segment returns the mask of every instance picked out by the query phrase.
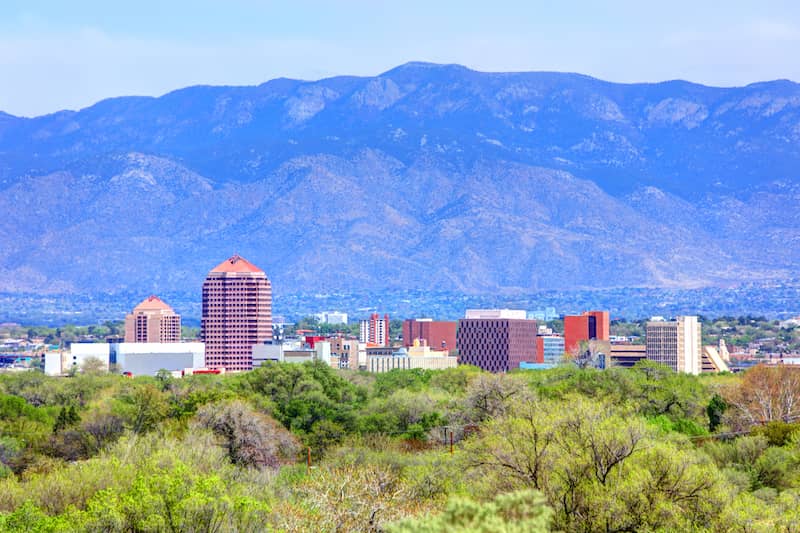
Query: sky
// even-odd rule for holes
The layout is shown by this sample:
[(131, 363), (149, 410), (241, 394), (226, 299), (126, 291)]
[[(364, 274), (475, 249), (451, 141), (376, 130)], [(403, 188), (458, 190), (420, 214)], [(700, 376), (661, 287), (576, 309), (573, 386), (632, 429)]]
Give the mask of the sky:
[(528, 71), (539, 70), (577, 72), (616, 82), (649, 82), (680, 79), (724, 87), (782, 78), (800, 81), (800, 3), (795, 0), (669, 0), (584, 0), (396, 0), (263, 1), (249, 0), (0, 0), (0, 110), (19, 116), (35, 116), (63, 109), (82, 109), (104, 98), (127, 95), (160, 95), (188, 85), (255, 85), (279, 76), (313, 80), (340, 74), (372, 76), (409, 61), (456, 63), (482, 71)]

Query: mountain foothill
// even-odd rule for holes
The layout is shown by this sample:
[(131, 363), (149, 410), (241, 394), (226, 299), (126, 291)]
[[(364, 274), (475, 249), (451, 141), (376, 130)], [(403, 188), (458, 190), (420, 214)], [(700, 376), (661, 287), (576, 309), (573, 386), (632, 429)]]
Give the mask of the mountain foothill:
[(251, 87), (194, 86), (157, 97), (118, 97), (81, 109), (31, 118), (0, 115), (0, 292), (96, 293), (130, 289), (189, 290), (199, 286), (210, 265), (238, 251), (265, 269), (281, 292), (326, 289), (434, 288), (470, 292), (623, 287), (699, 287), (795, 278), (800, 247), (800, 84), (779, 80), (732, 88), (709, 87), (682, 81), (640, 84), (612, 83), (577, 74), (547, 72), (483, 73), (455, 65), (409, 63), (374, 77), (343, 76), (315, 81), (276, 79)]

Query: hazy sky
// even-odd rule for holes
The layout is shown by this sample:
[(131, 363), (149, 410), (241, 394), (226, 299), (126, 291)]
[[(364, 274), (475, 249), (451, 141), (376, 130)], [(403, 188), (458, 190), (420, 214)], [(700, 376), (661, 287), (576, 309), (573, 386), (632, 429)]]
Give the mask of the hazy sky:
[(528, 0), (404, 0), (272, 1), (240, 0), (0, 0), (0, 110), (26, 116), (84, 107), (106, 97), (125, 95), (157, 95), (192, 84), (251, 85), (279, 76), (313, 79), (340, 74), (374, 75), (411, 60), (458, 63), (483, 71), (550, 70), (578, 72), (613, 81), (656, 81), (679, 78), (714, 85), (741, 85), (756, 81), (780, 78), (800, 80), (800, 1), (682, 0), (657, 1), (643, 0), (548, 1)]

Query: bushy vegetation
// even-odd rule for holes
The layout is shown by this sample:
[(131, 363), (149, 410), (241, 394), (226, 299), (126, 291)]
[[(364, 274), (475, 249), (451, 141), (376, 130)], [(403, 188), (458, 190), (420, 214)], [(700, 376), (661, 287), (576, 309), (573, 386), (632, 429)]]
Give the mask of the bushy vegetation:
[(121, 376), (80, 374), (69, 378), (49, 378), (34, 372), (0, 376), (0, 531), (501, 531), (798, 531), (800, 522), (800, 373), (789, 368), (754, 368), (742, 375), (684, 376), (647, 361), (633, 369), (592, 370), (566, 366), (546, 371), (491, 375), (468, 366), (444, 371), (398, 370), (378, 375), (333, 370), (322, 364), (274, 364), (243, 374), (125, 379)]

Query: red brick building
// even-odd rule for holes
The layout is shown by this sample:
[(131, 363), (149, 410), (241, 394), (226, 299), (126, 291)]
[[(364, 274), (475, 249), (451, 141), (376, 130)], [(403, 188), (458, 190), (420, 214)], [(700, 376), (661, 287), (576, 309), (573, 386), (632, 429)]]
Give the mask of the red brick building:
[(580, 315), (564, 317), (564, 347), (566, 352), (571, 352), (578, 348), (582, 341), (596, 340), (605, 341), (609, 341), (609, 325), (610, 323), (608, 311), (586, 311)]
[(206, 366), (210, 368), (224, 368), (228, 370), (251, 370), (253, 365), (252, 354), (253, 346), (272, 339), (272, 329), (271, 306), (272, 301), (271, 284), (264, 271), (238, 255), (235, 255), (211, 270), (203, 284), (202, 302), (201, 337), (205, 343), (206, 355)]
[(536, 321), (518, 318), (467, 318), (458, 320), (457, 345), (459, 356), (459, 364), (470, 364), (491, 372), (505, 372), (519, 368), (520, 362), (533, 362), (537, 361), (536, 346), (537, 327)]
[(403, 322), (402, 336), (403, 334), (403, 345), (406, 347), (411, 347), (416, 339), (424, 340), (427, 345), (433, 350), (452, 351), (456, 349), (456, 334), (457, 322), (435, 321), (431, 319), (408, 319)]

